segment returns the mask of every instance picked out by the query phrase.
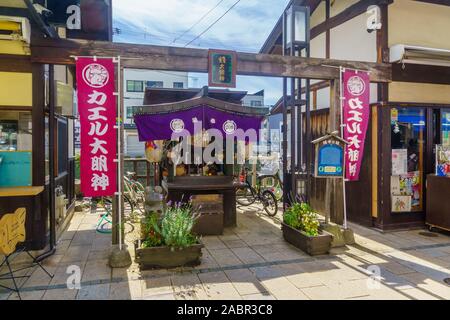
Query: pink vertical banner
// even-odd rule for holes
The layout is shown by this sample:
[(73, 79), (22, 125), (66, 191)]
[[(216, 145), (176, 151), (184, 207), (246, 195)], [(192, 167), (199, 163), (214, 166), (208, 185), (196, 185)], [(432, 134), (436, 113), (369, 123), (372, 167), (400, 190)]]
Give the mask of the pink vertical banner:
[(343, 133), (344, 139), (349, 143), (346, 147), (345, 160), (345, 178), (350, 181), (355, 181), (359, 180), (359, 175), (364, 152), (365, 139), (370, 115), (370, 78), (367, 72), (352, 70), (346, 70), (342, 72), (343, 120)]
[(115, 127), (116, 123), (116, 99), (114, 95), (115, 84), (114, 61), (110, 58), (77, 58), (76, 69), (78, 105), (80, 120), (81, 142), (80, 168), (81, 190), (85, 197), (113, 196), (117, 190), (117, 164), (115, 160), (117, 156), (117, 135)]

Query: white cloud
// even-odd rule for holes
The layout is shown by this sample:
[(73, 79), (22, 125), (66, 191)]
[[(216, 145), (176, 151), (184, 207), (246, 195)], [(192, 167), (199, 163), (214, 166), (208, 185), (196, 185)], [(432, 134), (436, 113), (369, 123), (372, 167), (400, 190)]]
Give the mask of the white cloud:
[[(187, 30), (207, 12), (219, 2), (219, 0), (209, 1), (199, 0), (115, 0), (113, 2), (115, 24), (119, 24), (123, 29), (122, 36), (127, 36), (127, 32), (131, 35), (144, 37), (144, 32), (148, 32), (148, 38), (160, 43), (169, 44), (177, 36)], [(242, 0), (204, 35), (193, 43), (193, 46), (210, 47), (215, 44), (217, 48), (244, 49), (239, 51), (257, 51), (262, 45), (280, 16), (288, 0)], [(236, 0), (224, 0), (219, 6), (180, 40), (175, 43), (181, 47), (202, 32), (234, 4)]]
[[(189, 32), (176, 42), (172, 43), (175, 38), (187, 30), (207, 12), (217, 4), (220, 0), (113, 0), (114, 26), (121, 30), (121, 34), (115, 36), (114, 41), (123, 42), (179, 46), (183, 46), (204, 30), (234, 4), (237, 0), (225, 0), (212, 12)], [(191, 47), (226, 49), (248, 52), (258, 52), (281, 15), (289, 0), (242, 0), (215, 25), (199, 39), (192, 43)], [(282, 84), (280, 79), (259, 77), (238, 76), (237, 85), (239, 90), (245, 90), (251, 93), (264, 89), (266, 104), (274, 104), (282, 94)], [(202, 86), (207, 84), (207, 78), (205, 74), (195, 74), (198, 79), (196, 86)]]

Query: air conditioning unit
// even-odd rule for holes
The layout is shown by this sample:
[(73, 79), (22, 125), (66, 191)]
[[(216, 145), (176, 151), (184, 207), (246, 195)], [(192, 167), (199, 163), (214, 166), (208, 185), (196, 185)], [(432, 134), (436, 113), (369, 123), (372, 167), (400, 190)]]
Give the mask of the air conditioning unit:
[(420, 46), (416, 46), (401, 44), (397, 44), (390, 47), (390, 63), (416, 64), (429, 65), (450, 67), (450, 50), (446, 49), (425, 47)]
[(30, 24), (28, 19), (24, 17), (20, 17), (2, 16), (0, 14), (0, 40), (17, 40), (25, 42), (30, 45), (31, 29)]

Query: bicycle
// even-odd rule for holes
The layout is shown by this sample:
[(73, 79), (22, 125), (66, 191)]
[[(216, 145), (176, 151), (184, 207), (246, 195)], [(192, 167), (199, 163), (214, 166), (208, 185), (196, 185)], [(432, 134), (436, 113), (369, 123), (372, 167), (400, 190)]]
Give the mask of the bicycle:
[(145, 199), (145, 187), (135, 178), (136, 174), (133, 172), (126, 172), (124, 179), (124, 196), (128, 197), (128, 198), (132, 205), (132, 213), (134, 212), (133, 208), (137, 208), (143, 215), (145, 212), (145, 205), (144, 207)]
[(268, 216), (272, 217), (276, 215), (278, 210), (278, 202), (273, 192), (267, 189), (263, 190), (261, 187), (260, 179), (264, 176), (257, 177), (257, 185), (255, 189), (248, 180), (248, 170), (246, 167), (244, 170), (245, 172), (244, 177), (240, 177), (240, 184), (237, 185), (236, 192), (236, 202), (243, 206), (248, 206), (254, 203), (258, 200), (263, 204), (264, 209)]
[(274, 194), (278, 201), (282, 200), (283, 194), (283, 184), (280, 177), (279, 170), (274, 174), (264, 174), (259, 176), (259, 182), (262, 188), (270, 190)]
[[(96, 231), (99, 233), (112, 233), (112, 199), (108, 197), (101, 197), (99, 201), (96, 201), (96, 204), (103, 208), (105, 211), (105, 213), (101, 214), (100, 218), (96, 226)], [(129, 218), (126, 217), (124, 223), (130, 225), (132, 230), (134, 230), (134, 224), (130, 223)], [(130, 201), (127, 196), (124, 196), (124, 202), (131, 206)]]

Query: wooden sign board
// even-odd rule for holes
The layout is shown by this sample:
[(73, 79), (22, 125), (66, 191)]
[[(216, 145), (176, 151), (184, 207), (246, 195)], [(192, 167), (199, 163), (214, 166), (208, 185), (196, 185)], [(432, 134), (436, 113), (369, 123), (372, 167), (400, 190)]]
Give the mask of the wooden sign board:
[(26, 235), (25, 227), (26, 215), (26, 208), (19, 208), (13, 213), (4, 215), (0, 220), (0, 254), (5, 255), (9, 255), (14, 252), (15, 252), (17, 244), (25, 241)]
[(237, 63), (236, 52), (232, 51), (222, 50), (208, 50), (208, 58), (208, 82), (210, 87), (221, 87), (236, 88), (236, 77)]
[(346, 142), (335, 134), (330, 134), (316, 140), (312, 142), (315, 146), (315, 177), (320, 178), (332, 178), (343, 177), (344, 171), (344, 149)]

